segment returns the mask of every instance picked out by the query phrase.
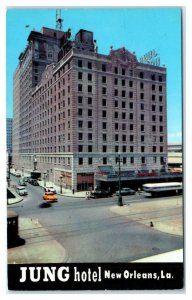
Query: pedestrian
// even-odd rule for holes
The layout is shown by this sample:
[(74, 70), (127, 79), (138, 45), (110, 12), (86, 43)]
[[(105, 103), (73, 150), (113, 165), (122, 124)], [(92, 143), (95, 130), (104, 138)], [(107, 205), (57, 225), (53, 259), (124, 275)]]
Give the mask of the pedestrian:
[(72, 192), (74, 196), (75, 191), (73, 187)]

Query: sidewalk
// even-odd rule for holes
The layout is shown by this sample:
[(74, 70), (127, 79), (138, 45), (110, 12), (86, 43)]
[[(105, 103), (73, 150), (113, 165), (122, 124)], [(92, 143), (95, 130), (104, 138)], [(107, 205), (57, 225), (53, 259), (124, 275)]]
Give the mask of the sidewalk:
[(154, 230), (158, 230), (170, 234), (182, 236), (183, 234), (183, 215), (182, 211), (183, 207), (182, 198), (174, 197), (174, 198), (163, 200), (154, 199), (150, 201), (146, 202), (142, 202), (133, 203), (121, 206), (113, 206), (109, 209), (118, 215), (126, 216), (130, 220), (134, 222), (138, 222), (143, 224)]
[(8, 264), (21, 264), (42, 263), (63, 263), (66, 258), (66, 251), (49, 233), (46, 229), (42, 227), (38, 220), (39, 219), (19, 218), (19, 236), (26, 240), (24, 245), (8, 249)]

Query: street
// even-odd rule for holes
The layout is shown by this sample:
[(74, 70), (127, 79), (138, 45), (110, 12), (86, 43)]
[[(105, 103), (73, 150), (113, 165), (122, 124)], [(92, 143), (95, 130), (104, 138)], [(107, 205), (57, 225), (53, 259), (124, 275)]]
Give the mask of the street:
[[(18, 213), (20, 218), (38, 219), (39, 223), (66, 249), (66, 257), (64, 262), (127, 262), (154, 255), (178, 249), (183, 248), (183, 237), (178, 235), (171, 234), (157, 230), (128, 216), (117, 214), (112, 208), (116, 208), (118, 199), (115, 196), (108, 198), (86, 200), (83, 198), (77, 198), (58, 196), (58, 202), (53, 203), (49, 206), (42, 206), (43, 187), (33, 186), (27, 183), (28, 196), (25, 196), (23, 201), (11, 207)], [(143, 203), (145, 202), (152, 201), (142, 195), (136, 195), (132, 196), (124, 196), (123, 201), (124, 205), (134, 205), (134, 203)], [(172, 217), (177, 218), (178, 214), (183, 214), (180, 210), (172, 211)], [(165, 202), (171, 197), (157, 198)], [(16, 177), (11, 177), (12, 181), (17, 181)], [(19, 233), (22, 238), (22, 229)], [(46, 238), (42, 233), (42, 239)]]

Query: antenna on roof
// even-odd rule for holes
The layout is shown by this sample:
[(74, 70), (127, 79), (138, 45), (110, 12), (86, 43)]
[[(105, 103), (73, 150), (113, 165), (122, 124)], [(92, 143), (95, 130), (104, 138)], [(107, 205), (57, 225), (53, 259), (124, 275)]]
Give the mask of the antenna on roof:
[(61, 30), (62, 30), (62, 26), (63, 20), (61, 17), (61, 9), (56, 9), (56, 29)]

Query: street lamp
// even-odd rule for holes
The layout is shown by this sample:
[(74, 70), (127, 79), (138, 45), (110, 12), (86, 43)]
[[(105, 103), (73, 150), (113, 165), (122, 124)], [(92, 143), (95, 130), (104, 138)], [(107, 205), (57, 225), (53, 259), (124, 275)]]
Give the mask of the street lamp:
[(44, 174), (44, 187), (46, 187), (46, 175), (47, 175), (46, 171), (42, 174)]
[(63, 176), (61, 175), (59, 176), (60, 180), (60, 194), (62, 194), (62, 180)]
[(119, 185), (119, 189), (118, 200), (118, 204), (119, 206), (123, 206), (122, 198), (121, 191), (121, 167), (120, 162), (121, 164), (120, 151), (118, 154), (119, 171), (119, 175), (118, 173), (119, 177), (118, 176)]
[(22, 167), (22, 178), (24, 175), (24, 167)]

